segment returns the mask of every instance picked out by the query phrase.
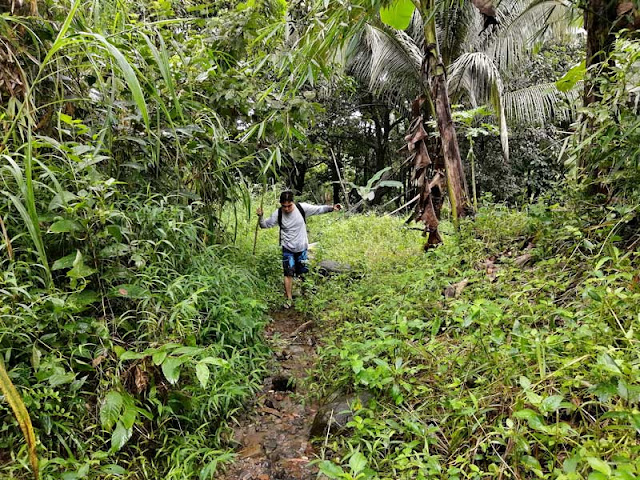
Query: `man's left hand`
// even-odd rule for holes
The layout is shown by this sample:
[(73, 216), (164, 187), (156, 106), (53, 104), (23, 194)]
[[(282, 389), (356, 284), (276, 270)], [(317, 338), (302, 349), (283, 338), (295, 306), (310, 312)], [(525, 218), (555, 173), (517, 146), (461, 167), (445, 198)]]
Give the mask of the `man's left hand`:
[(342, 209), (342, 205), (340, 204), (335, 204), (333, 207), (333, 211), (340, 211)]

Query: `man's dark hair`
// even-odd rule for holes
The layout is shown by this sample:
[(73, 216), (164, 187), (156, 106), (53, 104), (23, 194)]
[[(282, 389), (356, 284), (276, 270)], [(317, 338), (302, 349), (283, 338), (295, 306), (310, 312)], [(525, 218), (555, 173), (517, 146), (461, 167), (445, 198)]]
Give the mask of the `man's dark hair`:
[(280, 197), (280, 203), (289, 202), (293, 202), (294, 200), (294, 195), (293, 191), (288, 190), (290, 191), (285, 191), (281, 192)]

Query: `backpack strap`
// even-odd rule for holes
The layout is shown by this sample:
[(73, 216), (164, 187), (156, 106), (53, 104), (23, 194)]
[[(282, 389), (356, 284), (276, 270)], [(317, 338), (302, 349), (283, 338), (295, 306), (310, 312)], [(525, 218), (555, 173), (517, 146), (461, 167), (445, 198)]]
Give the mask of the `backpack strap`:
[(298, 210), (301, 214), (304, 222), (306, 225), (306, 213), (299, 202), (295, 202), (295, 204)]
[[(282, 208), (281, 206), (278, 210), (278, 215), (277, 219), (280, 231), (279, 232), (279, 242), (281, 246), (282, 244), (282, 217), (283, 211), (282, 213)], [(302, 217), (305, 224), (306, 226), (306, 213), (299, 202), (295, 202), (295, 204)]]

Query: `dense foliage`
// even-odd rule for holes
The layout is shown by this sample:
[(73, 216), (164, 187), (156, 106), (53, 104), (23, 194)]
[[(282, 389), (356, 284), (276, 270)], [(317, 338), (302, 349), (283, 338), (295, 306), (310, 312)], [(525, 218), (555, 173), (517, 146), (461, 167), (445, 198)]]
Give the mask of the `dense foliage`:
[[(393, 69), (418, 95), (427, 57), (439, 77), (439, 102), (443, 103), (445, 68), (457, 64), (462, 93), (455, 97), (452, 121), (414, 115), (413, 129), (435, 153), (429, 173), (440, 179), (442, 131), (460, 143), (467, 176), (480, 207), (475, 218), (455, 226), (446, 220), (456, 206), (442, 205), (444, 246), (423, 254), (418, 233), (393, 216), (353, 215), (322, 217), (311, 223), (312, 239), (321, 241), (317, 256), (353, 264), (359, 275), (325, 280), (311, 276), (315, 293), (295, 306), (315, 318), (325, 334), (311, 382), (320, 398), (335, 390), (371, 393), (345, 432), (317, 444), (321, 469), (329, 478), (494, 478), (623, 479), (640, 477), (638, 326), (640, 295), (638, 264), (640, 194), (639, 45), (633, 31), (607, 36), (604, 62), (587, 64), (588, 104), (570, 117), (585, 71), (581, 44), (543, 46), (529, 61), (522, 57), (523, 32), (559, 26), (555, 15), (535, 15), (540, 2), (506, 2), (500, 5), (503, 25), (484, 32), (486, 15), (475, 2), (396, 1), (410, 23), (416, 2), (425, 18), (410, 40), (403, 24), (394, 31), (380, 22), (379, 11), (391, 2), (250, 0), (243, 2), (0, 1), (0, 389), (0, 477), (25, 479), (38, 461), (42, 479), (126, 478), (209, 479), (233, 458), (229, 423), (261, 385), (270, 353), (261, 336), (271, 308), (276, 308), (281, 278), (276, 229), (261, 234), (256, 250), (254, 204), (276, 207), (280, 186), (296, 189), (314, 203), (346, 201), (353, 211), (409, 209), (417, 191), (414, 165), (404, 150), (411, 132), (410, 96), (393, 98), (368, 80), (390, 81)], [(372, 44), (357, 43), (364, 31), (377, 32), (377, 67), (360, 76), (349, 53), (374, 54)], [(388, 62), (399, 38), (414, 54), (411, 62)], [(443, 42), (447, 65), (439, 65), (426, 35)], [(545, 88), (576, 63), (562, 81), (571, 95)], [(510, 109), (510, 157), (506, 163), (507, 125), (501, 111)], [(414, 65), (418, 84), (400, 66)], [(551, 110), (564, 113), (541, 127)]]
[[(373, 399), (359, 406), (344, 435), (322, 443), (322, 455), (333, 460), (320, 465), (329, 478), (374, 478), (394, 479), (435, 478), (546, 478), (573, 479), (636, 478), (640, 472), (636, 436), (640, 426), (636, 323), (640, 304), (637, 251), (625, 251), (605, 237), (610, 230), (580, 238), (584, 223), (569, 210), (558, 206), (533, 205), (522, 212), (498, 206), (482, 207), (475, 221), (463, 224), (459, 235), (448, 229), (445, 245), (425, 255), (395, 219), (361, 217), (328, 224), (322, 237), (322, 257), (351, 261), (356, 258), (364, 277), (356, 282), (348, 278), (319, 283), (317, 295), (307, 309), (320, 318), (327, 338), (313, 380), (322, 395), (338, 390), (373, 393)], [(362, 240), (357, 243), (343, 241), (355, 234)], [(530, 256), (524, 267), (521, 255)]]

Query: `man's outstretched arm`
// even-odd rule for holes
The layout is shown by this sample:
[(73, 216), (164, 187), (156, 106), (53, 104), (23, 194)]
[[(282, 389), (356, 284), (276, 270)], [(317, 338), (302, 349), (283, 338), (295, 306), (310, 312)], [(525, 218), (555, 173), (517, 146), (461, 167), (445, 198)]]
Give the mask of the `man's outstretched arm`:
[(305, 216), (310, 216), (333, 212), (341, 210), (342, 208), (341, 204), (332, 205), (313, 205), (305, 203), (300, 203), (305, 212)]
[(263, 210), (259, 207), (256, 212), (259, 218), (259, 223), (260, 227), (264, 229), (266, 228), (270, 228), (276, 225), (277, 223), (278, 211), (276, 210), (269, 218), (265, 219), (263, 217)]

